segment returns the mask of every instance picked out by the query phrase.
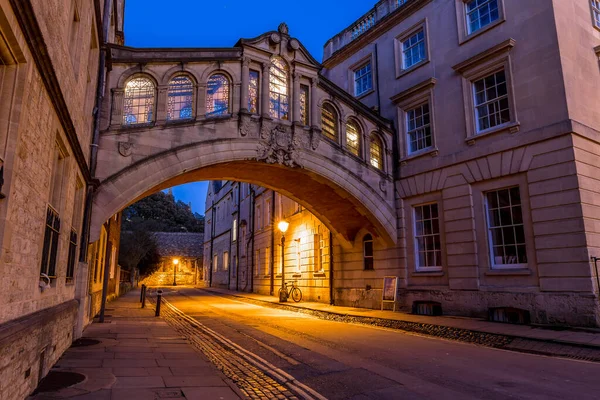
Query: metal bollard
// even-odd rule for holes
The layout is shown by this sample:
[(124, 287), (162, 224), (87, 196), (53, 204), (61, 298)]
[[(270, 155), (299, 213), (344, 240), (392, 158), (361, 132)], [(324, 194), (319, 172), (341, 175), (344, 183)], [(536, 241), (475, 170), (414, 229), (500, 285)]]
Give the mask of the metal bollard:
[(157, 293), (156, 308), (155, 315), (156, 317), (160, 317), (160, 313), (162, 296), (162, 290), (158, 290)]
[(142, 284), (141, 288), (140, 297), (140, 304), (142, 301), (144, 292), (145, 284)]
[(141, 308), (145, 308), (146, 296), (146, 287), (144, 284), (142, 287), (142, 303)]

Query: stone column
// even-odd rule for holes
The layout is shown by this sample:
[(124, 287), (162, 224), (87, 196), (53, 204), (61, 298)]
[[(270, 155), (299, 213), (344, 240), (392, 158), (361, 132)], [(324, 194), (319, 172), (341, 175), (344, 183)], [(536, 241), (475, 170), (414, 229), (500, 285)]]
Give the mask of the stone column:
[(206, 110), (206, 85), (205, 83), (203, 84), (199, 84), (197, 87), (197, 118), (205, 118)]
[(242, 63), (241, 91), (241, 100), (240, 111), (248, 113), (248, 107), (249, 85), (249, 69), (250, 59), (244, 56)]
[(318, 128), (320, 124), (320, 118), (317, 101), (317, 86), (318, 82), (316, 77), (311, 80), (311, 88), (309, 96), (310, 108), (310, 113), (309, 124), (314, 128)]
[(156, 100), (155, 108), (156, 112), (156, 120), (155, 118), (156, 125), (165, 125), (167, 117), (168, 97), (168, 86), (158, 86), (158, 94)]
[(292, 110), (292, 120), (294, 124), (301, 124), (300, 111), (300, 73), (294, 71), (293, 77)]
[(270, 93), (269, 89), (270, 81), (270, 62), (264, 62), (262, 70), (262, 81), (260, 97), (261, 97), (261, 113), (262, 117), (266, 118), (270, 118)]
[(110, 121), (110, 126), (112, 127), (121, 126), (123, 123), (123, 107), (124, 89), (113, 89), (112, 94), (112, 103)]

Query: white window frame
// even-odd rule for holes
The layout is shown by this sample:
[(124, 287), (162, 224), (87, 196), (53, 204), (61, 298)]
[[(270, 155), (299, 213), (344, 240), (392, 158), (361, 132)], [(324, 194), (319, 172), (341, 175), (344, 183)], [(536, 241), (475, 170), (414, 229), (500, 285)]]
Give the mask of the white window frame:
[[(371, 60), (369, 60), (353, 70), (353, 74), (354, 90), (355, 97), (361, 96), (374, 90), (373, 87), (373, 70)], [(368, 83), (370, 78), (370, 86), (360, 91), (358, 90), (359, 86), (358, 83), (360, 80), (362, 88), (362, 82), (366, 78)], [(360, 72), (368, 67), (368, 70), (363, 73)]]
[[(431, 105), (428, 99), (427, 101), (421, 103), (406, 110), (404, 114), (405, 114), (405, 123), (407, 146), (407, 154), (410, 155), (418, 154), (422, 152), (426, 152), (434, 147), (434, 139), (432, 121)], [(428, 109), (427, 115), (429, 116), (429, 123), (418, 126), (415, 125), (415, 129), (410, 130), (409, 122), (411, 113), (415, 111), (420, 108), (422, 109), (426, 105)], [(413, 151), (411, 148), (412, 139), (411, 134), (416, 133), (420, 131), (425, 131), (428, 129), (429, 131), (430, 145)]]
[[(499, 0), (468, 0), (464, 2), (465, 12), (465, 22), (468, 36), (480, 31), (488, 26), (493, 24), (497, 21), (502, 17), (501, 5)], [(483, 25), (480, 23), (478, 28), (474, 30), (471, 30), (470, 15), (476, 12), (479, 13), (480, 10), (485, 6), (489, 7), (492, 2), (496, 2), (497, 14), (497, 18), (492, 20), (491, 17), (492, 13), (490, 8), (490, 20), (487, 24)], [(479, 5), (474, 9), (470, 11), (468, 10), (469, 4), (478, 1), (482, 1), (482, 4)], [(481, 15), (479, 15), (479, 20), (481, 20)]]
[[(483, 192), (484, 198), (484, 207), (486, 226), (486, 232), (488, 243), (488, 249), (490, 260), (490, 267), (492, 270), (505, 269), (525, 269), (529, 268), (529, 263), (500, 264), (495, 261), (494, 250), (495, 244), (493, 240), (492, 229), (495, 228), (500, 228), (521, 226), (523, 230), (524, 243), (520, 245), (525, 246), (525, 253), (528, 260), (529, 260), (527, 237), (527, 232), (525, 224), (523, 201), (522, 191), (520, 185), (513, 185), (511, 186), (503, 187)], [(502, 225), (492, 227), (489, 217), (490, 214), (489, 209), (488, 199), (487, 195), (490, 193), (496, 193), (500, 191), (513, 189), (514, 188), (519, 188), (519, 199), (520, 203), (518, 205), (521, 209), (522, 224)], [(511, 220), (512, 218), (512, 203), (509, 203), (511, 211)], [(514, 246), (518, 245), (516, 242)], [(502, 246), (505, 246), (503, 242)]]
[(468, 6), (469, 0), (454, 0), (455, 2), (456, 15), (458, 31), (458, 44), (462, 45), (468, 41), (492, 29), (505, 21), (504, 0), (487, 0), (486, 5), (491, 1), (496, 1), (498, 6), (498, 18), (490, 21), (487, 25), (481, 26), (476, 30), (472, 31), (469, 22), (469, 17)]
[[(431, 202), (412, 206), (413, 220), (414, 248), (415, 268), (416, 272), (435, 272), (443, 270), (443, 251), (442, 230), (440, 214), (440, 205), (436, 202)], [(438, 235), (439, 239), (440, 249), (434, 249), (434, 251), (439, 250), (440, 256), (440, 261), (439, 265), (431, 266), (420, 266), (419, 259), (420, 248), (418, 244), (418, 238), (433, 237)], [(431, 234), (425, 235), (424, 233), (419, 236), (417, 232), (417, 208), (421, 208), (432, 205), (435, 205), (437, 209), (437, 218), (431, 218), (428, 220), (432, 221), (437, 220), (438, 226), (438, 230), (437, 234)], [(425, 253), (429, 252), (429, 250), (425, 248)]]
[[(476, 134), (480, 134), (492, 130), (496, 130), (508, 125), (513, 121), (510, 97), (508, 75), (507, 71), (503, 68), (501, 68), (494, 72), (492, 72), (474, 80), (471, 83), (472, 92), (475, 130)], [(496, 77), (500, 72), (504, 72), (504, 84), (506, 87), (506, 92), (503, 96), (496, 97), (490, 100), (486, 98), (481, 104), (477, 104), (476, 82), (484, 81), (484, 85), (486, 79), (492, 76)], [(488, 114), (488, 118), (490, 122), (490, 126), (482, 129), (480, 126), (480, 121), (479, 108), (493, 104), (499, 105), (502, 100), (506, 100), (508, 105), (509, 120), (492, 126), (491, 123), (492, 118), (491, 117), (492, 114)], [(485, 86), (484, 93), (491, 89)], [(499, 84), (495, 84), (494, 87), (497, 88)], [(495, 114), (500, 115), (500, 111)]]
[[(424, 27), (422, 27), (414, 32), (413, 32), (403, 39), (401, 43), (402, 49), (402, 70), (408, 70), (423, 62), (427, 60), (427, 47), (425, 34), (426, 34)], [(407, 65), (407, 52), (412, 51), (413, 48), (418, 47), (420, 48), (422, 45), (423, 51), (423, 58), (421, 58), (417, 61), (412, 62), (410, 65)], [(410, 45), (410, 41), (414, 38), (420, 34), (421, 32), (423, 37), (414, 44)], [(409, 47), (405, 49), (405, 44), (409, 41)], [(421, 56), (421, 52), (419, 50), (419, 56)]]
[(592, 19), (593, 25), (595, 28), (600, 30), (600, 0), (590, 0), (590, 3), (592, 15)]

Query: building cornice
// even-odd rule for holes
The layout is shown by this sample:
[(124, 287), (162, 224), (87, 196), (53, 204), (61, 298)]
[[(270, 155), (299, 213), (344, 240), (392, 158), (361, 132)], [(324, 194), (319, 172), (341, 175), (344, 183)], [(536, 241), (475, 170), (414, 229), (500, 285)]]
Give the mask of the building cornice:
[(82, 149), (64, 96), (62, 92), (60, 83), (53, 66), (42, 32), (36, 19), (31, 0), (9, 0), (15, 14), (20, 27), (25, 38), (35, 63), (62, 127), (65, 133), (73, 155), (87, 183), (91, 182), (92, 177)]
[[(330, 69), (334, 67), (341, 62), (352, 56), (353, 54), (367, 45), (373, 42), (389, 30), (429, 3), (434, 0), (415, 0), (395, 10), (376, 22), (374, 26), (360, 36), (333, 53), (330, 57), (323, 61), (322, 63), (325, 68)], [(342, 32), (345, 32), (357, 23), (355, 22)], [(332, 42), (333, 38), (327, 42)]]
[(455, 71), (461, 74), (475, 66), (495, 56), (509, 51), (516, 45), (516, 40), (510, 38), (476, 55), (452, 67)]
[(395, 104), (400, 103), (418, 93), (431, 88), (436, 84), (437, 80), (434, 78), (430, 78), (404, 91), (399, 93), (389, 99)]
[(109, 44), (111, 63), (142, 63), (181, 62), (224, 61), (238, 61), (242, 59), (242, 48), (140, 48), (135, 48), (113, 44)]

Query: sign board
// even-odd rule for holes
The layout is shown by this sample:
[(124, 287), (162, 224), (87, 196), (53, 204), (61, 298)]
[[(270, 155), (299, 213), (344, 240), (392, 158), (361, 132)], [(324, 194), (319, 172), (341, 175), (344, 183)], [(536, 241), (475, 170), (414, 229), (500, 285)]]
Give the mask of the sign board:
[(383, 310), (385, 303), (393, 303), (393, 311), (395, 311), (396, 303), (397, 290), (398, 278), (394, 276), (386, 276), (384, 278), (382, 294), (382, 304), (381, 309)]

